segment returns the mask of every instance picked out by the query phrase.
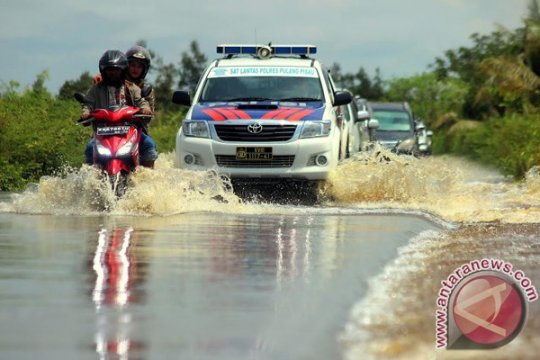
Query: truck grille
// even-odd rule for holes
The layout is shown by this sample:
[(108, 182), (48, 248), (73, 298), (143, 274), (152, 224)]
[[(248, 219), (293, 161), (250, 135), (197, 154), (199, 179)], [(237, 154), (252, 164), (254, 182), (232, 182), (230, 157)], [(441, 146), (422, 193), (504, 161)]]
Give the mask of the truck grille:
[(278, 142), (290, 140), (293, 136), (296, 129), (296, 125), (269, 125), (263, 124), (261, 132), (255, 134), (248, 132), (248, 125), (219, 125), (215, 124), (214, 127), (219, 138), (224, 141), (260, 142)]
[(217, 155), (215, 156), (218, 166), (222, 167), (241, 168), (284, 168), (291, 167), (294, 161), (295, 155), (274, 155), (272, 160), (238, 160), (235, 155)]

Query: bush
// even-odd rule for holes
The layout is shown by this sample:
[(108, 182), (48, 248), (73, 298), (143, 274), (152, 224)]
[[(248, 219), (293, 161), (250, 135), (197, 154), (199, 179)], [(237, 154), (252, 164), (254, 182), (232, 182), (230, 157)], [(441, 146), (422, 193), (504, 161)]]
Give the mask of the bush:
[(501, 170), (503, 174), (510, 175), (517, 179), (522, 178), (529, 169), (536, 165), (540, 165), (540, 115), (511, 115), (503, 118), (494, 118), (484, 122), (478, 122), (477, 126), (458, 129), (452, 128), (441, 138), (437, 139), (437, 151), (442, 152), (451, 152), (471, 158), (496, 167)]
[(28, 91), (20, 95), (14, 94), (0, 98), (0, 117), (2, 121), (2, 126), (0, 130), (0, 167), (0, 189), (11, 191), (20, 190), (28, 183), (38, 181), (41, 176), (53, 174), (65, 165), (76, 166), (82, 162), (85, 143), (90, 138), (90, 130), (74, 125), (80, 113), (80, 106), (74, 101), (66, 101), (53, 99), (47, 92)]

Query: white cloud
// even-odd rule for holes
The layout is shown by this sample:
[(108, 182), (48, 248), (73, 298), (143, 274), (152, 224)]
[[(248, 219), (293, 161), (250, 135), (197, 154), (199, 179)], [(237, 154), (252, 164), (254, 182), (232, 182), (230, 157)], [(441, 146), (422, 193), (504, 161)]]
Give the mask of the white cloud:
[(66, 80), (76, 78), (84, 71), (96, 72), (99, 55), (107, 48), (127, 49), (136, 40), (143, 39), (167, 62), (177, 63), (182, 51), (187, 50), (190, 40), (197, 40), (208, 57), (213, 58), (216, 44), (225, 42), (236, 43), (268, 42), (281, 43), (311, 43), (319, 46), (319, 58), (329, 65), (334, 62), (341, 63), (343, 71), (356, 72), (361, 66), (372, 73), (379, 66), (384, 76), (400, 76), (409, 75), (426, 70), (426, 66), (446, 50), (469, 44), (469, 36), (474, 32), (487, 34), (495, 29), (494, 24), (499, 23), (511, 29), (522, 25), (521, 20), (526, 13), (528, 0), (332, 0), (275, 0), (271, 1), (205, 0), (182, 2), (175, 0), (95, 0), (91, 2), (68, 0), (0, 0), (0, 49), (3, 55), (0, 59), (0, 80), (7, 81), (13, 79), (30, 84), (42, 69), (50, 69), (51, 79), (47, 84), (54, 91)]

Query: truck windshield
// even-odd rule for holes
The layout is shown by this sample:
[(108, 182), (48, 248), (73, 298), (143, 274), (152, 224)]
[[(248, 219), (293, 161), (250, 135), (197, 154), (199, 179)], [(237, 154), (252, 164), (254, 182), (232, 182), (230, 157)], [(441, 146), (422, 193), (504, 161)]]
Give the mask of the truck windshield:
[(319, 78), (314, 77), (272, 76), (241, 76), (237, 77), (215, 77), (207, 79), (202, 91), (200, 101), (205, 102), (249, 101), (260, 101), (264, 100), (281, 101), (322, 101), (323, 92), (321, 83)]

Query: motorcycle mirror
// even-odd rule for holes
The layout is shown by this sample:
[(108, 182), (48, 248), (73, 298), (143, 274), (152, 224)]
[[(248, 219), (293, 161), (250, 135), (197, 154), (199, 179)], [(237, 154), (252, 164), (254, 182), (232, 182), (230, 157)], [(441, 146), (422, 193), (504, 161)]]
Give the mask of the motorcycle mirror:
[(80, 92), (76, 92), (75, 94), (74, 92), (74, 98), (80, 103), (89, 103), (89, 101), (84, 94)]

